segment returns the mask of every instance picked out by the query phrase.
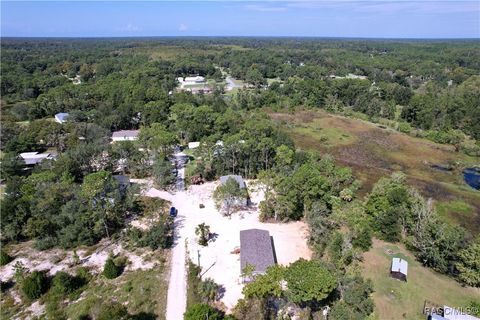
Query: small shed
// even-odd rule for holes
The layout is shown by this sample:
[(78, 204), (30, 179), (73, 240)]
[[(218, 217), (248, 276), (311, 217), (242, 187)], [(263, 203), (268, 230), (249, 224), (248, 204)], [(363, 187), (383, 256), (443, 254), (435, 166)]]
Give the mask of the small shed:
[(188, 148), (190, 149), (194, 149), (199, 147), (200, 146), (200, 142), (189, 142), (188, 144)]
[(392, 277), (399, 280), (406, 281), (407, 281), (408, 266), (408, 262), (407, 261), (400, 258), (393, 258), (392, 261), (390, 273), (391, 277)]
[[(241, 274), (247, 265), (252, 265), (255, 269), (252, 275), (264, 274), (268, 267), (275, 264), (276, 262), (272, 238), (267, 230), (255, 229), (240, 230), (240, 268)], [(254, 280), (244, 278), (243, 281), (249, 281)]]

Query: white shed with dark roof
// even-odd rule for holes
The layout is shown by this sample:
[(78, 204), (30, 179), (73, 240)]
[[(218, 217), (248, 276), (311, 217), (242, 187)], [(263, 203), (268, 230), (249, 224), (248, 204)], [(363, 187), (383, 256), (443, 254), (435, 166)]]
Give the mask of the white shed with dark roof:
[(407, 261), (400, 258), (393, 258), (392, 261), (390, 273), (392, 277), (400, 280), (407, 281), (408, 266), (408, 262)]
[[(242, 272), (247, 265), (252, 265), (255, 269), (253, 275), (263, 274), (268, 268), (276, 263), (276, 261), (272, 238), (267, 230), (256, 229), (240, 230), (240, 271)], [(252, 279), (245, 279), (246, 282)]]

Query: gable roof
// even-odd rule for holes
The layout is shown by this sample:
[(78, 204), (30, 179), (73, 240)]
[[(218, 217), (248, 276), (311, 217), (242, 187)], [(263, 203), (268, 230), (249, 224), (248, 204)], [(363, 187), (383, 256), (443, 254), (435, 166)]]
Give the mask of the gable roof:
[(246, 187), (246, 185), (242, 177), (238, 175), (225, 175), (227, 176), (222, 176), (220, 177), (220, 181), (222, 185), (225, 185), (228, 180), (229, 179), (231, 178), (235, 180), (239, 185), (241, 189), (247, 188)]
[(240, 266), (242, 271), (248, 263), (255, 266), (255, 273), (264, 273), (268, 267), (275, 264), (275, 259), (273, 249), (272, 241), (268, 231), (259, 229), (240, 230)]
[(408, 269), (408, 262), (405, 260), (400, 259), (402, 258), (394, 258), (392, 259), (391, 272), (399, 272), (405, 275), (407, 275)]
[(116, 131), (112, 133), (112, 138), (134, 138), (138, 136), (139, 132), (139, 130), (119, 130), (121, 131)]

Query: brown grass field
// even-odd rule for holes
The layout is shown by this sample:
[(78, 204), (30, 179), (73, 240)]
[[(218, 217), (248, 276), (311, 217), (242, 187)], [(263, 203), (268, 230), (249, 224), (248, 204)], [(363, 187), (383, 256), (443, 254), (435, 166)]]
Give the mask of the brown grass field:
[[(373, 298), (376, 306), (375, 313), (377, 319), (385, 320), (404, 319), (426, 319), (422, 314), (425, 299), (441, 306), (446, 305), (452, 307), (464, 307), (471, 301), (478, 301), (480, 297), (480, 288), (464, 287), (454, 280), (423, 266), (415, 260), (414, 256), (401, 245), (390, 244), (374, 238), (372, 249), (364, 254), (362, 266), (364, 276), (372, 280), (374, 288)], [(403, 282), (390, 277), (389, 273), (392, 257), (399, 257), (408, 261), (408, 275), (407, 282)]]
[[(480, 233), (480, 192), (473, 189), (464, 183), (460, 169), (479, 163), (479, 159), (455, 152), (453, 146), (438, 144), (425, 139), (415, 138), (388, 128), (384, 129), (375, 124), (364, 121), (331, 114), (318, 110), (297, 110), (295, 114), (279, 113), (270, 113), (271, 117), (280, 124), (295, 142), (297, 147), (305, 150), (312, 149), (333, 155), (339, 165), (352, 167), (357, 178), (363, 183), (359, 196), (363, 196), (370, 191), (375, 182), (382, 176), (386, 176), (395, 171), (402, 171), (407, 175), (409, 182), (420, 190), (424, 196), (433, 198), (442, 210), (442, 215), (448, 220), (459, 224), (474, 234)], [(429, 167), (434, 164), (453, 164), (457, 169), (451, 172), (440, 171)]]

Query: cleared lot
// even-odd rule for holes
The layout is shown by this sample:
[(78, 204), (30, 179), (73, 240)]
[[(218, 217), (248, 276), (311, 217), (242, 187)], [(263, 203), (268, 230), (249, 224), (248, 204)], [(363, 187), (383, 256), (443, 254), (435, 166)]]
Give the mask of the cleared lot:
[[(263, 193), (250, 190), (252, 205), (250, 210), (237, 212), (230, 218), (225, 217), (216, 209), (211, 195), (219, 183), (207, 183), (199, 186), (192, 186), (185, 192), (178, 192), (175, 199), (183, 203), (182, 210), (186, 211), (178, 213), (185, 216), (182, 234), (186, 236), (189, 255), (192, 261), (197, 264), (199, 260), (202, 268), (203, 278), (211, 278), (224, 287), (225, 291), (222, 301), (227, 309), (231, 309), (242, 296), (241, 292), (243, 285), (239, 283), (240, 269), (240, 255), (231, 253), (240, 246), (240, 230), (255, 228), (268, 230), (273, 238), (278, 263), (286, 265), (301, 258), (310, 259), (311, 252), (307, 245), (308, 230), (305, 223), (301, 222), (283, 223), (263, 223), (258, 220), (258, 212), (257, 205), (263, 198)], [(196, 241), (195, 228), (199, 223), (206, 223), (216, 238), (206, 247), (198, 245)], [(198, 204), (203, 204), (206, 208), (200, 209)], [(178, 197), (185, 197), (183, 200)], [(251, 184), (247, 180), (247, 185)]]

